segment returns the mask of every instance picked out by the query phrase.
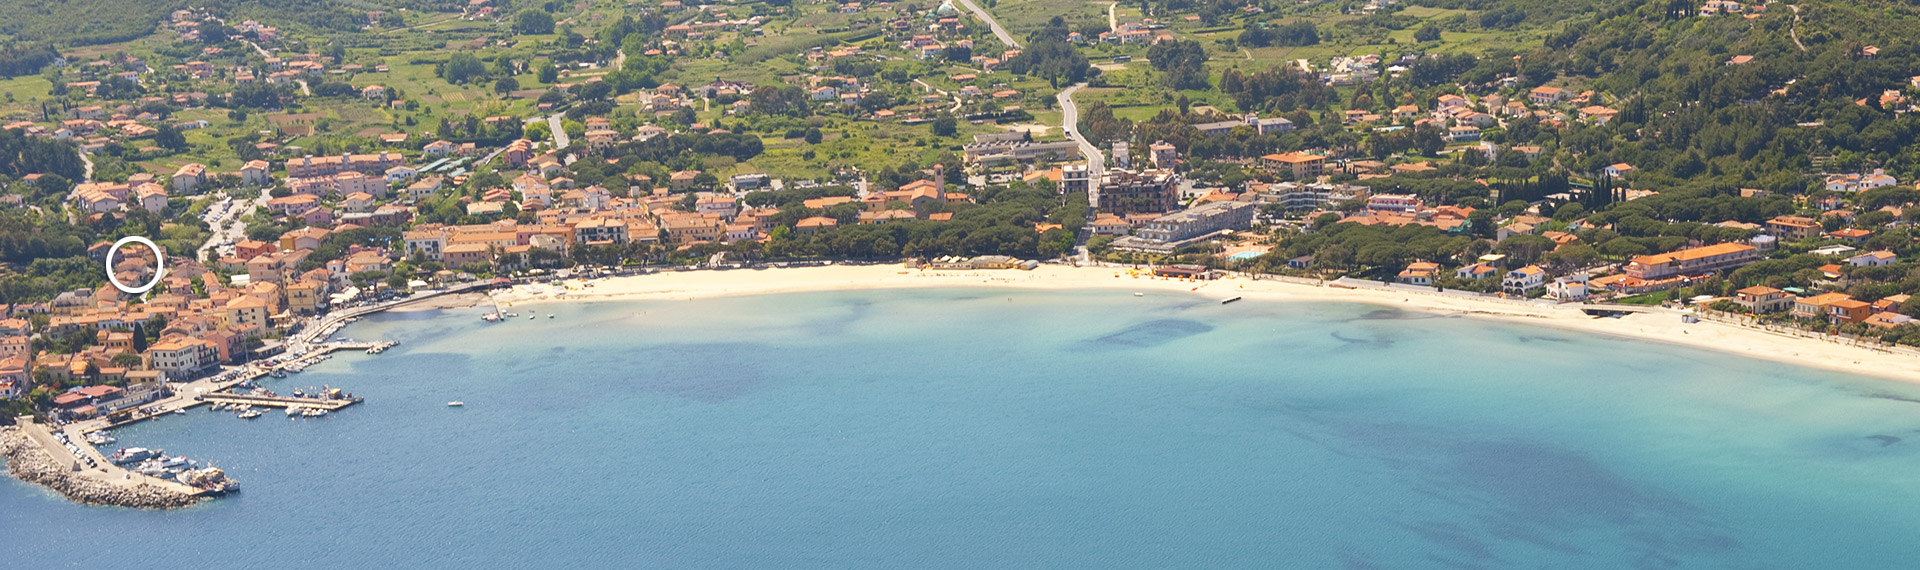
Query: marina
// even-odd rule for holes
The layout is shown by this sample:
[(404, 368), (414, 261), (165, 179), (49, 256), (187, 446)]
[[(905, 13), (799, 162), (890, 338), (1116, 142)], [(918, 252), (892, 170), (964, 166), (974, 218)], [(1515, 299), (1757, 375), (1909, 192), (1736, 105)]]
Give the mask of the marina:
[[(372, 342), (338, 341), (312, 345), (286, 357), (268, 360), (172, 387), (173, 395), (144, 405), (86, 421), (55, 425), (37, 423), (30, 417), (16, 418), (17, 426), (0, 435), (0, 447), (17, 477), (43, 484), (84, 503), (151, 508), (171, 508), (189, 505), (203, 497), (220, 495), (238, 490), (238, 484), (218, 469), (184, 457), (166, 457), (161, 451), (135, 447), (123, 448), (108, 456), (98, 447), (118, 442), (108, 431), (168, 415), (185, 415), (189, 409), (205, 405), (214, 411), (231, 411), (240, 419), (256, 419), (265, 413), (260, 408), (283, 408), (289, 417), (319, 418), (363, 400), (330, 387), (308, 393), (297, 389), (283, 396), (258, 386), (257, 381), (265, 377), (282, 378), (329, 359), (335, 351), (354, 350), (376, 355), (398, 344), (391, 341)], [(324, 331), (329, 335), (351, 321), (344, 319)]]

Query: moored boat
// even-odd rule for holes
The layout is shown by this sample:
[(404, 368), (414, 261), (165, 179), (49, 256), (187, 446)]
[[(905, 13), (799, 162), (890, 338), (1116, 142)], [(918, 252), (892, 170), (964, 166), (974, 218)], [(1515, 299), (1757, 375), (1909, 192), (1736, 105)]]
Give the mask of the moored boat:
[(156, 455), (156, 451), (138, 447), (126, 448), (117, 451), (110, 459), (113, 463), (123, 465), (143, 461)]

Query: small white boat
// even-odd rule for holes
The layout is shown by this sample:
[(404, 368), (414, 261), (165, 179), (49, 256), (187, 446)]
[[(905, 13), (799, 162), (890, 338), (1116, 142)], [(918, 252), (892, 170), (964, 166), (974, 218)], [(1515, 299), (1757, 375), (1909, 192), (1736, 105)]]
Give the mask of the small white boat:
[(528, 315), (528, 320), (534, 320), (536, 317), (532, 315)]
[(293, 416), (299, 413), (299, 408), (295, 406), (290, 406), (286, 408), (285, 413), (288, 416)]
[(237, 417), (244, 419), (252, 419), (261, 416), (263, 412), (256, 410), (248, 410), (238, 414)]
[(555, 316), (554, 314), (549, 314), (549, 318), (551, 319), (556, 317)]
[(183, 415), (187, 413), (184, 408), (176, 408), (172, 413)]
[(1143, 297), (1145, 293), (1141, 292), (1136, 292), (1135, 291), (1134, 296), (1139, 297)]
[(460, 407), (464, 406), (464, 401), (451, 401), (446, 404), (449, 407)]

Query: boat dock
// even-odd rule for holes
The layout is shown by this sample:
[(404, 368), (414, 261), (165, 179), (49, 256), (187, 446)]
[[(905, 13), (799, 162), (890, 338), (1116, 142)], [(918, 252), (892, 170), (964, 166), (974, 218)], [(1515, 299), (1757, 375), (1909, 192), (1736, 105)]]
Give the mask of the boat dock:
[(359, 402), (359, 399), (338, 399), (304, 398), (277, 396), (263, 396), (220, 393), (201, 396), (205, 403), (245, 404), (255, 406), (287, 408), (291, 407), (320, 409), (334, 411)]
[[(207, 490), (174, 481), (153, 477), (122, 468), (85, 441), (81, 431), (73, 425), (57, 428), (30, 421), (20, 421), (19, 425), (26, 436), (37, 444), (56, 465), (71, 466), (69, 476), (83, 478), (92, 483), (130, 491), (145, 485), (167, 492), (190, 496), (206, 495)], [(76, 454), (52, 435), (55, 429), (62, 430), (81, 453)]]

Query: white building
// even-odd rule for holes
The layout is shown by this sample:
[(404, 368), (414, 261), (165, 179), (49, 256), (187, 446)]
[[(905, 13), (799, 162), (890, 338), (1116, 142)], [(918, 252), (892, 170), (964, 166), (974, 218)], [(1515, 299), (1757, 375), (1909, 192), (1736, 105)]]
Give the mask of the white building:
[(1502, 280), (1502, 286), (1503, 292), (1513, 295), (1525, 295), (1533, 291), (1544, 287), (1546, 283), (1546, 272), (1538, 266), (1530, 265), (1525, 267), (1512, 270), (1506, 273)]
[(1563, 301), (1583, 301), (1589, 296), (1588, 283), (1588, 276), (1584, 274), (1576, 274), (1557, 278), (1551, 283), (1547, 285), (1547, 294), (1551, 297)]

